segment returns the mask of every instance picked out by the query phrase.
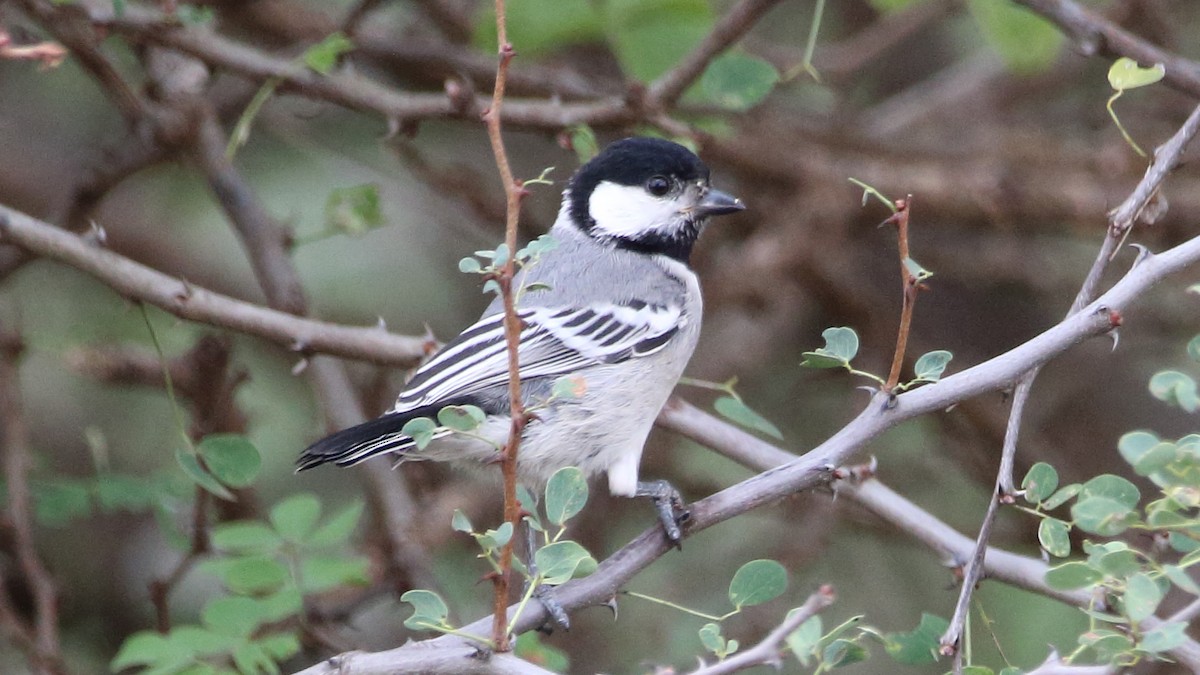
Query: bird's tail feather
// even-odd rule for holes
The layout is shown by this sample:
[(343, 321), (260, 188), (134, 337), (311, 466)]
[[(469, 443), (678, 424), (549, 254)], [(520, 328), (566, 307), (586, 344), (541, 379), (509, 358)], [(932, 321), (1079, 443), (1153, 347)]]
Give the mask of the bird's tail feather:
[[(404, 412), (391, 412), (379, 417), (334, 433), (312, 444), (302, 452), (297, 461), (297, 471), (302, 471), (326, 463), (333, 463), (339, 466), (350, 466), (375, 456), (387, 453), (400, 454), (415, 447), (415, 441), (401, 431), (409, 421), (419, 417), (436, 418), (438, 412), (444, 404), (417, 407)], [(445, 434), (438, 431), (434, 438)]]

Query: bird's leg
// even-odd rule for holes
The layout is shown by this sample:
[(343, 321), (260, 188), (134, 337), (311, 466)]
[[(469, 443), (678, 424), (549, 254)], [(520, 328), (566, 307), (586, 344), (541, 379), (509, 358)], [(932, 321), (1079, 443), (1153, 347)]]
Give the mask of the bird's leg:
[(649, 497), (653, 502), (660, 521), (669, 540), (676, 548), (681, 548), (682, 534), (680, 524), (688, 518), (688, 513), (680, 493), (669, 483), (664, 480), (638, 482), (635, 497)]
[[(538, 629), (548, 634), (552, 632), (554, 625), (568, 631), (570, 627), (569, 616), (560, 603), (555, 599), (552, 586), (540, 584), (534, 588), (533, 595), (542, 605), (546, 610), (551, 619)], [(538, 574), (535, 559), (535, 555), (538, 548), (535, 530), (526, 522), (524, 526), (526, 550), (526, 565), (529, 575), (526, 584), (532, 583)]]

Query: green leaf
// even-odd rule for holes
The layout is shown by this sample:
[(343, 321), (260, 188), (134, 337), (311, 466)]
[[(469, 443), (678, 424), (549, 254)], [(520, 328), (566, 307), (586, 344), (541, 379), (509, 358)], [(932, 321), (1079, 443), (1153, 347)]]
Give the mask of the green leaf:
[(1141, 430), (1125, 433), (1118, 441), (1118, 450), (1121, 455), (1130, 465), (1134, 465), (1143, 455), (1160, 442), (1159, 438), (1153, 433)]
[(405, 627), (412, 629), (424, 629), (447, 626), (448, 612), (448, 607), (438, 594), (431, 591), (420, 589), (415, 589), (405, 592), (401, 597), (401, 601), (411, 604), (415, 610), (412, 616), (404, 621)]
[(1082, 490), (1082, 484), (1070, 484), (1061, 488), (1047, 499), (1042, 502), (1041, 506), (1044, 510), (1049, 511), (1057, 508), (1078, 495)]
[(1155, 654), (1171, 650), (1181, 646), (1187, 642), (1188, 638), (1185, 631), (1188, 627), (1188, 623), (1184, 621), (1175, 621), (1162, 624), (1144, 634), (1138, 646), (1141, 650)]
[(288, 541), (296, 543), (302, 542), (309, 536), (317, 522), (321, 511), (321, 504), (318, 498), (310, 493), (301, 493), (290, 497), (275, 505), (269, 513), (269, 518), (279, 535)]
[(544, 577), (543, 583), (553, 586), (562, 584), (577, 576), (584, 576), (595, 570), (597, 563), (584, 547), (570, 539), (546, 544), (535, 553), (535, 560), (539, 573)]
[(564, 467), (553, 474), (547, 483), (545, 491), (545, 509), (548, 520), (553, 524), (561, 526), (580, 512), (588, 500), (589, 492), (586, 478), (581, 470), (575, 467)]
[(843, 639), (837, 639), (832, 642), (823, 650), (823, 661), (830, 667), (840, 667), (860, 662), (866, 659), (868, 655), (864, 647), (854, 642)]
[(948, 364), (953, 357), (952, 353), (946, 350), (935, 350), (922, 355), (917, 361), (914, 368), (916, 379), (934, 382), (938, 381), (944, 372)]
[(742, 401), (731, 396), (722, 396), (714, 401), (714, 407), (720, 415), (744, 427), (755, 430), (778, 439), (783, 440), (782, 432), (767, 419), (749, 407)]
[(174, 628), (169, 635), (169, 640), (175, 650), (201, 656), (223, 654), (228, 653), (238, 640), (229, 636), (220, 634), (198, 626), (190, 625), (182, 625)]
[(1123, 599), (1125, 612), (1132, 622), (1138, 623), (1153, 615), (1163, 598), (1163, 592), (1158, 585), (1146, 573), (1137, 573), (1128, 578)]
[(1082, 488), (1080, 499), (1084, 499), (1092, 497), (1107, 497), (1131, 509), (1135, 508), (1140, 500), (1140, 493), (1137, 487), (1130, 481), (1122, 477), (1109, 474), (1104, 474), (1087, 481)]
[(469, 534), (475, 531), (469, 519), (461, 509), (455, 509), (452, 518), (452, 530)]
[(713, 21), (712, 9), (706, 0), (611, 0), (602, 4), (603, 14), (602, 19), (615, 53), (624, 71), (630, 78), (643, 82), (650, 82), (665, 72), (696, 46), (710, 31)]
[(145, 477), (117, 474), (104, 471), (96, 476), (95, 489), (96, 499), (102, 509), (108, 512), (120, 510), (139, 511), (154, 507), (161, 503), (164, 495), (162, 487), (153, 481), (148, 481)]
[(232, 552), (240, 552), (263, 553), (272, 552), (278, 549), (282, 542), (282, 538), (272, 529), (259, 521), (234, 521), (219, 524), (213, 527), (211, 534), (211, 543), (217, 550)]
[(1176, 371), (1167, 370), (1156, 373), (1149, 381), (1149, 391), (1156, 398), (1165, 402), (1173, 404), (1190, 413), (1195, 412), (1200, 406), (1200, 395), (1198, 395), (1196, 382), (1189, 376), (1183, 373)]
[[(808, 619), (790, 634), (786, 637), (786, 644), (801, 665), (807, 667), (810, 660), (816, 656), (817, 649), (823, 632), (823, 623), (819, 615), (814, 615)], [(790, 610), (785, 620), (790, 619), (799, 608)]]
[(342, 545), (349, 540), (362, 516), (365, 506), (364, 501), (356, 500), (337, 512), (315, 531), (308, 539), (306, 543), (313, 547), (322, 547)]
[(335, 32), (330, 35), (320, 42), (307, 49), (303, 55), (304, 62), (310, 69), (323, 75), (327, 75), (332, 72), (340, 56), (354, 49), (354, 44), (347, 36), (340, 32)]
[(33, 486), (35, 514), (38, 523), (50, 527), (62, 526), (77, 518), (90, 514), (92, 505), (90, 489), (86, 484), (78, 480), (62, 478), (38, 483)]
[(498, 527), (494, 529), (488, 529), (484, 533), (475, 535), (478, 543), (485, 551), (495, 551), (505, 546), (512, 536), (513, 529), (512, 523), (506, 521)]
[(486, 421), (486, 414), (479, 407), (472, 405), (450, 405), (440, 409), (437, 415), (438, 423), (442, 426), (458, 432), (469, 432), (475, 430)]
[(284, 661), (298, 654), (301, 649), (301, 644), (297, 636), (291, 633), (276, 633), (266, 635), (258, 639), (254, 643), (261, 647), (270, 657), (277, 661)]
[(1051, 24), (1037, 15), (1008, 2), (998, 2), (994, 0), (968, 0), (968, 7), (988, 44), (997, 51), (1011, 70), (1025, 73), (1042, 71), (1051, 65), (1060, 50), (1063, 40), (1061, 33)]
[(779, 81), (779, 75), (774, 66), (760, 58), (737, 52), (730, 51), (723, 54), (712, 61), (704, 72), (700, 80), (700, 88), (706, 99), (724, 108), (735, 111), (746, 111), (758, 104), (768, 95)]
[(932, 663), (937, 660), (941, 637), (949, 627), (949, 622), (938, 616), (923, 612), (919, 624), (913, 631), (906, 633), (893, 633), (886, 636), (885, 650), (897, 662), (908, 665), (916, 665)]
[(195, 484), (218, 497), (230, 501), (235, 501), (235, 496), (199, 463), (198, 457), (186, 449), (180, 448), (176, 453), (176, 460), (188, 478)]
[(243, 643), (236, 647), (232, 655), (234, 664), (240, 673), (265, 673), (269, 675), (276, 675), (281, 672), (278, 666), (260, 645), (253, 643)]
[(126, 637), (118, 652), (108, 666), (114, 673), (134, 666), (151, 665), (170, 658), (175, 655), (175, 650), (166, 637), (155, 631), (143, 630)]
[(493, 253), (493, 264), (497, 267), (502, 267), (507, 263), (509, 256), (509, 249), (506, 243), (500, 243)]
[(1058, 487), (1059, 480), (1057, 472), (1052, 466), (1044, 462), (1038, 462), (1033, 465), (1027, 473), (1022, 482), (1021, 486), (1025, 493), (1024, 497), (1028, 502), (1036, 504), (1042, 502), (1053, 494)]
[(529, 631), (517, 637), (514, 654), (518, 657), (552, 672), (564, 673), (569, 671), (570, 663), (568, 655), (565, 651), (541, 641), (540, 633), (536, 631)]
[(463, 273), (482, 273), (482, 266), (479, 260), (473, 257), (468, 257), (461, 258), (458, 264), (459, 271)]
[(578, 124), (569, 128), (567, 132), (572, 147), (581, 165), (595, 157), (599, 151), (598, 143), (594, 132), (591, 127), (585, 124)]
[(777, 561), (766, 559), (749, 561), (738, 569), (730, 583), (728, 593), (731, 604), (738, 609), (763, 603), (778, 597), (787, 589), (787, 574), (785, 568)]
[(418, 451), (424, 449), (433, 439), (438, 428), (438, 424), (430, 418), (424, 417), (420, 417), (409, 420), (402, 428), (401, 433), (411, 437), (416, 444)]
[(262, 556), (250, 556), (234, 559), (224, 571), (223, 580), (227, 587), (235, 593), (246, 594), (265, 593), (279, 589), (288, 579), (289, 575), (287, 568), (273, 558)]
[(1175, 443), (1163, 442), (1156, 445), (1142, 455), (1133, 465), (1135, 473), (1142, 476), (1150, 476), (1165, 468), (1177, 459), (1179, 455), (1179, 448)]
[(1200, 595), (1200, 586), (1190, 577), (1186, 571), (1179, 567), (1174, 565), (1164, 565), (1162, 567), (1164, 574), (1171, 582), (1182, 590), (1193, 595)]
[(247, 637), (263, 623), (262, 603), (255, 599), (242, 596), (224, 596), (215, 599), (207, 603), (201, 613), (201, 622), (215, 633), (233, 637)]
[(719, 656), (723, 655), (725, 650), (725, 640), (721, 634), (721, 629), (719, 625), (715, 623), (706, 623), (698, 631), (699, 637), (702, 644), (706, 650)]
[(1116, 536), (1125, 530), (1129, 526), (1132, 513), (1131, 509), (1122, 503), (1107, 497), (1082, 497), (1071, 507), (1071, 515), (1076, 526), (1088, 533), (1106, 536)]
[(1094, 561), (1089, 558), (1089, 564), (1103, 573), (1116, 578), (1124, 578), (1141, 570), (1141, 565), (1137, 556), (1131, 549), (1120, 549), (1111, 551), (1100, 556)]
[(859, 338), (853, 329), (846, 327), (831, 327), (823, 331), (822, 335), (826, 342), (825, 346), (814, 351), (804, 353), (804, 361), (800, 364), (806, 367), (819, 368), (847, 367), (859, 349)]
[(1127, 57), (1122, 57), (1115, 60), (1108, 72), (1108, 80), (1112, 88), (1117, 91), (1132, 89), (1150, 85), (1158, 82), (1165, 77), (1165, 66), (1160, 63), (1147, 68), (1141, 68), (1136, 61)]
[(1195, 362), (1200, 362), (1200, 335), (1195, 335), (1188, 343), (1186, 349), (1188, 355), (1191, 360)]
[(211, 473), (224, 484), (236, 488), (248, 487), (253, 483), (261, 468), (262, 463), (259, 451), (244, 435), (227, 433), (207, 435), (199, 444), (197, 450)]
[(303, 600), (300, 590), (294, 586), (290, 585), (274, 593), (255, 599), (259, 604), (259, 611), (263, 622), (276, 622), (299, 615), (303, 610)]
[(1039, 526), (1038, 536), (1041, 546), (1051, 555), (1057, 557), (1067, 557), (1070, 553), (1070, 540), (1069, 535), (1070, 529), (1067, 523), (1056, 518), (1044, 518)]
[(302, 589), (306, 594), (320, 592), (343, 585), (366, 586), (370, 581), (368, 576), (369, 562), (365, 557), (308, 556), (300, 560), (300, 577)]
[(1076, 561), (1062, 564), (1048, 569), (1045, 575), (1045, 580), (1048, 586), (1057, 590), (1072, 590), (1094, 586), (1098, 582), (1103, 579), (1103, 575), (1086, 563)]
[(326, 230), (356, 236), (378, 228), (384, 224), (377, 184), (369, 183), (353, 186), (336, 188), (331, 191), (326, 201), (324, 212)]

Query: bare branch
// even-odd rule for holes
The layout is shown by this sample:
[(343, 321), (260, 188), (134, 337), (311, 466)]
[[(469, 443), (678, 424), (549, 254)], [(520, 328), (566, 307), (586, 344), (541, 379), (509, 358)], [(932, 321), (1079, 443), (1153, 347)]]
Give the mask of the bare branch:
[(376, 327), (358, 328), (298, 317), (219, 294), (162, 273), (105, 249), (94, 246), (84, 239), (0, 204), (0, 242), (15, 244), (37, 255), (67, 264), (93, 276), (122, 295), (147, 302), (179, 317), (223, 327), (264, 338), (301, 353), (324, 353), (386, 364), (411, 366), (424, 356), (430, 345), (425, 338), (394, 335)]
[(778, 626), (772, 630), (756, 645), (712, 666), (703, 667), (693, 671), (692, 675), (725, 675), (759, 665), (770, 665), (778, 669), (782, 664), (780, 653), (784, 643), (790, 634), (812, 617), (832, 604), (837, 599), (832, 586), (825, 585), (809, 596), (807, 600)]
[[(55, 581), (37, 553), (33, 532), (33, 503), (29, 483), (29, 474), (32, 464), (30, 455), (29, 436), (21, 404), (18, 363), (23, 346), (18, 336), (6, 332), (0, 336), (0, 425), (3, 435), (3, 470), (7, 495), (5, 524), (11, 531), (13, 553), (23, 579), (32, 595), (33, 626), (23, 631), (30, 640), (20, 642), (31, 648), (30, 661), (39, 672), (55, 673), (64, 671), (60, 647), (58, 617), (58, 596)], [(0, 589), (5, 608), (11, 608), (7, 589)]]

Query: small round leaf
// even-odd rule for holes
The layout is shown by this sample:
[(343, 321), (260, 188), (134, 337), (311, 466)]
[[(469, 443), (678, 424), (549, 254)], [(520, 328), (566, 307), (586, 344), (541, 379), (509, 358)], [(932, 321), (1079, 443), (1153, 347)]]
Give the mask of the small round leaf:
[(757, 605), (776, 598), (787, 589), (787, 576), (785, 568), (777, 561), (766, 559), (760, 559), (746, 563), (738, 569), (731, 581), (728, 592), (729, 598), (735, 608)]
[(545, 510), (550, 523), (561, 526), (580, 512), (588, 500), (589, 492), (586, 479), (582, 471), (575, 467), (564, 467), (553, 474), (547, 483), (545, 494)]
[(238, 434), (223, 433), (207, 435), (198, 445), (198, 452), (203, 458), (210, 472), (224, 484), (236, 488), (248, 487), (254, 482), (263, 464), (259, 451), (244, 435)]

